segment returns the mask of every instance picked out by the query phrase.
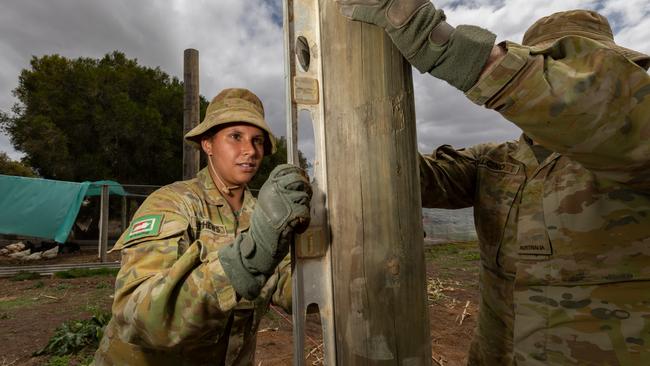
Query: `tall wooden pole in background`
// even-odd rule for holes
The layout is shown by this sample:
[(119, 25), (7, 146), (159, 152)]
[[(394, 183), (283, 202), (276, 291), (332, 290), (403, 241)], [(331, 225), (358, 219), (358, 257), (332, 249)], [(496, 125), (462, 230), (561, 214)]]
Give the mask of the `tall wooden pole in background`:
[[(184, 104), (183, 127), (183, 136), (193, 128), (198, 125), (200, 116), (199, 91), (199, 54), (197, 49), (186, 49), (184, 52)], [(183, 143), (183, 180), (193, 179), (199, 171), (199, 159), (200, 155), (198, 150), (186, 143)]]
[[(350, 21), (341, 16), (333, 0), (286, 0), (285, 16), (289, 21), (285, 23), (289, 53), (287, 59), (292, 109), (289, 113), (293, 121), (288, 130), (288, 143), (295, 143), (297, 110), (307, 110), (312, 114), (316, 142), (315, 193), (312, 202), (312, 227), (297, 240), (294, 252), (294, 326), (300, 328), (304, 311), (309, 304), (318, 304), (323, 322), (326, 362), (330, 365), (431, 365), (431, 351), (427, 299), (414, 102), (411, 68), (383, 31), (374, 26)], [(293, 352), (300, 353), (301, 344), (297, 344)], [(294, 341), (302, 339), (294, 331)]]
[(100, 211), (99, 230), (99, 253), (100, 262), (105, 263), (107, 260), (108, 234), (109, 212), (109, 189), (108, 185), (101, 185)]

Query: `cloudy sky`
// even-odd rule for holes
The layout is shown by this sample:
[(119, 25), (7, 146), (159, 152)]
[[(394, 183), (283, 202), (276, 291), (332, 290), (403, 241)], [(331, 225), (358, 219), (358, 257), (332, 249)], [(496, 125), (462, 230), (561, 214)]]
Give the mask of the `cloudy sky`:
[[(246, 87), (256, 92), (264, 102), (272, 128), (278, 135), (284, 135), (284, 80), (281, 0), (23, 0), (0, 0), (0, 109), (8, 112), (16, 101), (11, 92), (17, 85), (17, 78), (21, 69), (26, 68), (32, 55), (59, 54), (70, 58), (83, 57), (98, 58), (114, 50), (119, 50), (144, 65), (155, 67), (182, 79), (183, 49), (196, 48), (200, 53), (200, 93), (209, 99), (223, 88), (237, 86)], [(442, 0), (434, 3), (445, 9), (451, 24), (474, 24), (490, 29), (502, 40), (520, 41), (524, 31), (535, 19), (553, 12), (578, 8), (597, 10), (608, 17), (614, 29), (616, 41), (623, 46), (650, 53), (650, 2), (646, 0), (607, 0), (603, 1), (575, 0)], [(427, 153), (436, 146), (445, 143), (460, 147), (488, 141), (501, 141), (518, 137), (520, 131), (493, 112), (474, 105), (454, 89), (427, 75), (414, 72), (419, 150)], [(0, 135), (0, 149), (15, 160), (22, 155), (13, 149), (7, 136)], [(313, 148), (307, 140), (302, 147), (308, 154)]]

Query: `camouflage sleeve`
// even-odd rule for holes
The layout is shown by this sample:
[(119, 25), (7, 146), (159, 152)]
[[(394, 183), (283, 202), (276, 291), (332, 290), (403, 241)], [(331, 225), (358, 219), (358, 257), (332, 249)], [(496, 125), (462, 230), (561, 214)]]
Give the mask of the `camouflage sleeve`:
[(291, 258), (289, 253), (278, 266), (275, 273), (278, 277), (277, 287), (272, 297), (273, 304), (282, 307), (287, 313), (291, 313), (292, 303), (292, 289), (291, 266)]
[(420, 155), (420, 176), (422, 203), (423, 207), (455, 209), (473, 206), (476, 182), (477, 166), (481, 155), (491, 148), (494, 144), (481, 144), (465, 149), (456, 150), (449, 145), (443, 145), (438, 148), (430, 155)]
[(647, 72), (618, 53), (594, 41), (580, 37), (565, 37), (554, 44), (543, 48), (530, 48), (506, 42), (507, 53), (500, 63), (480, 79), (474, 87), (467, 92), (468, 99), (496, 110), (519, 127), (535, 141), (549, 149), (576, 160), (599, 177), (621, 183), (639, 189), (650, 190), (650, 77)]
[[(217, 251), (208, 252), (205, 245), (199, 240), (190, 243), (188, 231), (190, 214), (182, 201), (175, 194), (163, 188), (150, 196), (135, 215), (131, 228), (122, 235), (114, 249), (122, 250), (122, 267), (117, 277), (113, 311), (120, 338), (124, 341), (143, 346), (161, 349), (173, 349), (191, 343), (195, 345), (217, 340), (224, 331), (231, 311), (237, 303), (236, 295), (225, 274), (217, 257)], [(160, 227), (144, 236), (130, 237), (142, 217), (160, 218)]]

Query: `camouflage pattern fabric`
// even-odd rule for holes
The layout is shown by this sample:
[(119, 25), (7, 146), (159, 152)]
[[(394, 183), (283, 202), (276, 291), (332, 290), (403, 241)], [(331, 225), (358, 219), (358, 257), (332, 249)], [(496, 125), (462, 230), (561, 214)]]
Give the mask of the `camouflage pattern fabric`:
[[(480, 286), (480, 312), (469, 360), (470, 365), (650, 365), (650, 76), (642, 68), (600, 43), (576, 36), (569, 36), (545, 47), (526, 47), (506, 42), (507, 56), (466, 93), (471, 100), (496, 110), (523, 130), (525, 135), (517, 142), (481, 145), (459, 150), (443, 145), (431, 155), (421, 157), (421, 177), (424, 207), (458, 208), (473, 206), (481, 253)], [(531, 145), (533, 141), (552, 151), (539, 162)]]
[[(136, 213), (131, 228), (123, 234), (113, 249), (122, 251), (122, 265), (117, 277), (112, 318), (106, 329), (95, 356), (94, 365), (253, 365), (257, 330), (261, 318), (268, 310), (271, 301), (290, 311), (291, 304), (290, 263), (288, 257), (279, 266), (264, 287), (259, 297), (252, 301), (241, 299), (232, 288), (219, 260), (219, 249), (233, 242), (237, 234), (248, 229), (255, 201), (249, 191), (245, 191), (244, 202), (238, 220), (212, 181), (207, 170), (203, 168), (193, 180), (178, 182), (161, 188), (148, 197)], [(160, 226), (141, 230), (145, 220), (160, 221)]]

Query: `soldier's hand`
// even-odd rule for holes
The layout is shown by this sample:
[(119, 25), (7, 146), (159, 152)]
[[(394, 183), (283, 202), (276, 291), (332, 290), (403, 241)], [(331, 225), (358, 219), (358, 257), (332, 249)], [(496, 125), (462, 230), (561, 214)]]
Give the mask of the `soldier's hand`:
[(435, 8), (429, 0), (335, 0), (342, 15), (350, 19), (377, 25), (384, 29), (405, 58), (422, 73), (427, 72), (466, 92), (475, 83), (494, 45), (495, 36), (490, 32), (479, 27), (463, 25), (455, 28), (448, 24), (443, 11)]
[(310, 203), (312, 192), (306, 173), (301, 169), (293, 165), (285, 164), (275, 168), (260, 190), (256, 207), (252, 215), (250, 233), (256, 248), (242, 248), (247, 253), (246, 257), (251, 267), (263, 273), (271, 273), (279, 261), (286, 256), (293, 234), (303, 232), (309, 224), (310, 218)]
[(260, 190), (256, 207), (251, 217), (250, 231), (240, 234), (233, 245), (220, 249), (220, 259), (224, 269), (236, 291), (246, 298), (251, 299), (256, 297), (267, 278), (275, 269), (278, 263), (286, 256), (295, 233), (301, 233), (308, 227), (310, 219), (310, 203), (312, 192), (307, 176), (303, 170), (293, 165), (285, 164), (275, 168)]
[(429, 72), (435, 63), (436, 58), (426, 54), (428, 44), (443, 45), (449, 40), (450, 34), (455, 29), (446, 23), (444, 12), (436, 9), (430, 1), (426, 0), (335, 0), (342, 15), (350, 19), (377, 25), (384, 29), (407, 60), (415, 67), (422, 72)]

